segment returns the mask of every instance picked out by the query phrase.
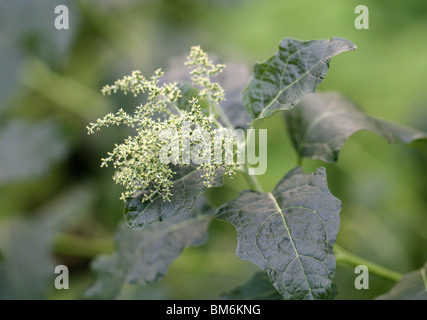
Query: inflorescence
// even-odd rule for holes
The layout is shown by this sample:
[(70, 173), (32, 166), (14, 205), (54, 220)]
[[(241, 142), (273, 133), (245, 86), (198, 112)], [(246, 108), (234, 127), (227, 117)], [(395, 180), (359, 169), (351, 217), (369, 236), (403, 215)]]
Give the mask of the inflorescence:
[[(116, 169), (113, 180), (127, 189), (120, 198), (124, 200), (139, 194), (143, 195), (142, 201), (151, 201), (155, 195), (161, 195), (162, 200), (170, 201), (174, 175), (173, 166), (162, 161), (161, 153), (170, 145), (171, 149), (166, 153), (169, 157), (176, 154), (177, 149), (183, 150), (183, 139), (190, 138), (191, 146), (199, 144), (203, 139), (201, 132), (207, 133), (213, 139), (219, 130), (226, 130), (215, 118), (215, 108), (224, 98), (224, 91), (218, 83), (211, 81), (211, 77), (220, 73), (225, 66), (221, 64), (213, 64), (208, 58), (206, 53), (197, 46), (192, 48), (186, 63), (189, 67), (193, 84), (198, 90), (198, 96), (188, 100), (188, 108), (180, 109), (176, 102), (183, 96), (177, 83), (161, 83), (162, 72), (159, 68), (150, 79), (146, 79), (139, 71), (135, 71), (130, 75), (118, 80), (112, 85), (105, 86), (102, 90), (103, 95), (110, 95), (121, 90), (125, 95), (129, 92), (136, 97), (140, 94), (146, 94), (147, 98), (145, 102), (137, 106), (133, 115), (128, 114), (122, 108), (115, 113), (109, 113), (87, 127), (89, 134), (111, 125), (125, 125), (136, 130), (136, 134), (127, 138), (120, 144), (116, 144), (114, 148), (102, 162), (101, 167), (111, 164)], [(222, 167), (229, 176), (233, 175), (238, 165), (234, 163), (219, 163), (215, 161), (206, 161), (197, 165), (197, 168), (203, 170), (203, 181), (206, 187), (211, 187), (217, 171)], [(205, 112), (198, 101), (204, 99), (209, 103), (209, 112)], [(214, 155), (213, 147), (209, 147), (209, 159)], [(165, 137), (164, 133), (169, 131), (178, 133)], [(225, 136), (223, 143), (230, 143)], [(189, 163), (178, 163), (173, 164), (185, 165)], [(192, 126), (186, 127), (189, 122)]]

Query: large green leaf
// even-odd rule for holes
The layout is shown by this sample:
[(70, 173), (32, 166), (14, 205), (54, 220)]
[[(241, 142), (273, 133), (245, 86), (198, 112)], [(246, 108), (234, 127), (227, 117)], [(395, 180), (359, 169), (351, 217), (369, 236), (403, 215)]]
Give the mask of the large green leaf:
[[(127, 200), (125, 211), (125, 219), (128, 226), (135, 230), (141, 230), (153, 222), (167, 220), (177, 215), (185, 214), (190, 212), (195, 202), (198, 195), (202, 193), (207, 189), (203, 182), (202, 174), (204, 174), (203, 170), (197, 170), (194, 166), (174, 166), (175, 175), (174, 176), (174, 184), (170, 191), (174, 195), (170, 197), (170, 201), (163, 201), (159, 195), (149, 202), (141, 202), (142, 197), (136, 197)], [(223, 170), (218, 171), (212, 184), (215, 188), (223, 184)]]
[(248, 282), (240, 286), (235, 288), (229, 292), (221, 295), (221, 299), (232, 300), (282, 300), (282, 297), (274, 287), (271, 282), (268, 276), (265, 272), (257, 272)]
[(116, 252), (109, 256), (99, 256), (92, 264), (92, 268), (97, 274), (97, 279), (93, 286), (89, 288), (86, 294), (91, 298), (99, 298), (110, 299), (119, 298), (124, 284), (144, 284), (157, 281), (165, 275), (170, 264), (180, 255), (184, 248), (201, 245), (207, 240), (207, 229), (214, 211), (204, 202), (203, 198), (199, 198), (196, 204), (191, 212), (173, 217), (170, 221), (154, 223), (142, 231), (135, 231), (122, 224), (116, 236)]
[(285, 299), (326, 299), (330, 298), (331, 285), (335, 270), (335, 260), (333, 249), (339, 227), (339, 213), (341, 209), (341, 202), (331, 194), (327, 186), (325, 169), (321, 168), (310, 174), (303, 173), (301, 168), (297, 167), (288, 173), (277, 185), (271, 193), (264, 193), (253, 191), (243, 191), (238, 198), (229, 202), (218, 209), (216, 217), (230, 222), (236, 227), (238, 234), (238, 241), (237, 254), (241, 259), (248, 260), (266, 270), (273, 284)]
[(416, 271), (410, 273), (402, 277), (402, 279), (387, 293), (378, 297), (377, 300), (427, 300), (427, 262), (422, 268)]
[(326, 162), (336, 162), (340, 151), (344, 143), (349, 136), (359, 130), (368, 130), (382, 137), (390, 142), (397, 141), (408, 144), (412, 143), (418, 140), (423, 140), (427, 141), (427, 134), (413, 129), (404, 127), (384, 120), (368, 116), (354, 104), (338, 93), (323, 93), (309, 96), (299, 103), (297, 107), (292, 110), (288, 111), (284, 114), (289, 132), (294, 146), (299, 156), (322, 160)]
[(348, 40), (341, 38), (333, 38), (326, 40), (301, 41), (293, 39), (284, 39), (280, 44), (279, 49), (274, 55), (264, 62), (255, 64), (253, 76), (248, 86), (243, 93), (243, 101), (252, 120), (258, 120), (269, 116), (276, 111), (281, 110), (287, 110), (292, 108), (305, 96), (314, 92), (316, 87), (322, 82), (329, 68), (329, 61), (337, 54), (348, 51), (355, 50), (356, 46)]
[(43, 299), (47, 298), (48, 289), (53, 287), (55, 262), (53, 258), (52, 251), (55, 235), (64, 228), (69, 221), (87, 210), (93, 199), (90, 190), (86, 186), (69, 190), (35, 213), (36, 218), (17, 220), (0, 225), (0, 250), (2, 254), (0, 261), (0, 300), (7, 299)]

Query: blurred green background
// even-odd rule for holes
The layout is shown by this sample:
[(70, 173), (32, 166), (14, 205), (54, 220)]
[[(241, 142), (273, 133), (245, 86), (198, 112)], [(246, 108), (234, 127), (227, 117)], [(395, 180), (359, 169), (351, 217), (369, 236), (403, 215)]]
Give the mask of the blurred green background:
[[(166, 69), (174, 57), (186, 55), (191, 45), (201, 45), (203, 49), (225, 61), (240, 62), (250, 69), (254, 61), (264, 60), (273, 54), (282, 38), (321, 39), (339, 36), (352, 40), (359, 50), (335, 57), (319, 91), (339, 91), (358, 104), (369, 114), (427, 131), (427, 2), (418, 0), (372, 0), (368, 1), (310, 0), (234, 0), (177, 0), (17, 1), (0, 0), (0, 299), (80, 299), (95, 277), (88, 267), (92, 257), (99, 253), (110, 252), (116, 224), (123, 220), (123, 203), (119, 198), (121, 190), (111, 179), (113, 170), (99, 168), (101, 158), (128, 134), (123, 128), (110, 128), (92, 136), (86, 135), (86, 124), (123, 106), (129, 112), (139, 101), (123, 95), (103, 97), (100, 92), (102, 86), (137, 69), (149, 77), (158, 66)], [(358, 132), (346, 142), (337, 165), (326, 165), (330, 190), (343, 202), (338, 244), (361, 256), (403, 273), (419, 268), (427, 259), (427, 158), (419, 152), (402, 145), (391, 145), (369, 132)], [(173, 263), (164, 281), (151, 285), (125, 288), (125, 299), (212, 299), (249, 279), (257, 267), (235, 257), (236, 233), (230, 224), (215, 221), (209, 228), (209, 242), (202, 247), (189, 249)], [(296, 157), (286, 133), (281, 116), (277, 115), (261, 124), (268, 132), (268, 171), (258, 179), (269, 192), (285, 173), (296, 166)], [(369, 290), (356, 290), (353, 286), (355, 275), (352, 269), (339, 266), (335, 272), (340, 299), (370, 299), (388, 290), (394, 283), (371, 276)], [(209, 195), (218, 206), (237, 195), (239, 190), (247, 187), (242, 177), (237, 176), (220, 189), (209, 191)], [(55, 290), (53, 267), (63, 263), (70, 268), (70, 290)], [(368, 5), (370, 15), (370, 30), (356, 30), (354, 8), (360, 4)], [(69, 30), (56, 30), (54, 8), (65, 3), (71, 12)], [(324, 164), (319, 161), (304, 160), (304, 171), (311, 171)]]

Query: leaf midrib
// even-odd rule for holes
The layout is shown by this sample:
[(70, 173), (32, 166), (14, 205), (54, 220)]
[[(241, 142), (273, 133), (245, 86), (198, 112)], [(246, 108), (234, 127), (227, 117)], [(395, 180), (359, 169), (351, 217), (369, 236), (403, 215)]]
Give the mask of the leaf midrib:
[[(264, 110), (268, 109), (273, 102), (278, 99), (278, 95), (279, 96), (286, 90), (291, 86), (292, 86), (304, 76), (307, 72), (311, 70), (312, 69), (306, 71), (303, 75), (285, 87), (282, 87), (283, 83), (283, 78), (289, 63), (289, 59), (296, 54), (300, 52), (304, 49), (308, 49), (312, 47), (314, 43), (310, 44), (307, 48), (300, 48), (295, 51), (287, 56), (281, 75), (278, 94), (265, 106), (259, 115), (258, 118), (263, 116), (264, 112)], [(264, 79), (265, 74), (267, 70), (271, 64), (274, 60), (274, 55), (269, 62), (262, 75), (260, 79), (261, 84), (261, 88), (263, 89)], [(261, 91), (262, 95), (262, 103), (264, 104), (265, 101), (264, 96), (264, 90)], [(281, 48), (279, 48), (278, 55), (277, 59), (281, 60), (280, 57), (280, 52)]]
[(268, 195), (274, 204), (281, 216), (281, 217), (290, 239), (297, 259), (300, 265), (306, 284), (307, 282), (308, 290), (313, 298), (313, 294), (305, 272), (305, 270), (301, 262), (299, 253), (294, 242), (292, 235), (291, 235), (289, 227), (285, 218), (282, 210), (278, 204), (276, 200), (276, 199), (272, 193), (268, 193)]
[[(293, 86), (300, 81), (301, 81), (301, 78), (308, 74), (312, 74), (310, 72), (321, 63), (325, 63), (326, 60), (330, 59), (335, 55), (337, 54), (333, 53), (332, 55), (329, 55), (325, 58), (321, 59), (315, 64), (296, 79), (291, 83), (284, 87), (280, 89), (279, 90), (276, 96), (265, 106), (260, 114), (260, 117), (264, 115), (266, 110), (268, 110), (278, 99), (283, 93), (291, 87)], [(288, 63), (289, 58), (296, 53), (304, 49), (306, 49), (310, 48), (317, 43), (312, 43), (307, 48), (303, 48), (299, 49), (295, 52), (288, 56), (286, 64), (284, 68), (285, 70), (281, 73), (283, 74), (285, 73)], [(289, 104), (289, 102), (285, 104), (279, 103), (283, 105)]]
[[(258, 118), (263, 117), (267, 111), (270, 111), (271, 106), (275, 103), (282, 94), (291, 87), (293, 86), (300, 81), (301, 81), (301, 78), (310, 73), (311, 70), (319, 64), (325, 62), (322, 60), (317, 63), (311, 68), (305, 72), (299, 77), (287, 86), (280, 90), (279, 91), (277, 95), (269, 102), (267, 106), (264, 107), (260, 114)], [(279, 104), (284, 106), (289, 104), (291, 102), (283, 103), (278, 102)]]

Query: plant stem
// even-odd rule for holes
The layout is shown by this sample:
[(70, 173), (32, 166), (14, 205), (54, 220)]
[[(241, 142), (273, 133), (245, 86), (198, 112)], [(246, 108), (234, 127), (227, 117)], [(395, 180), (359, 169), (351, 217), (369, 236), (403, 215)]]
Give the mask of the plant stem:
[(397, 282), (402, 278), (402, 274), (382, 266), (351, 253), (336, 244), (334, 247), (334, 250), (337, 264), (347, 265), (348, 266), (355, 267), (359, 265), (364, 265), (368, 268), (369, 272), (383, 278)]
[(60, 233), (55, 240), (54, 249), (55, 253), (71, 256), (83, 258), (92, 258), (98, 255), (103, 254), (110, 253), (114, 250), (114, 245), (112, 239), (104, 238), (93, 238), (72, 234), (64, 233)]
[(255, 191), (264, 192), (262, 187), (259, 182), (255, 175), (250, 175), (249, 173), (249, 169), (246, 163), (243, 166), (244, 169), (240, 171), (243, 173), (243, 174), (251, 190)]
[[(251, 190), (256, 191), (263, 192), (263, 189), (258, 180), (255, 176), (249, 174), (249, 168), (247, 163), (245, 162), (243, 165), (243, 170), (240, 170), (243, 174)], [(221, 107), (219, 103), (215, 105), (215, 109), (216, 111), (219, 115), (228, 129), (233, 130), (235, 129), (233, 125), (230, 120)], [(237, 146), (240, 148), (245, 148), (246, 144), (242, 146)]]
[(230, 129), (230, 130), (234, 130), (235, 129), (233, 124), (231, 122), (228, 117), (223, 110), (219, 103), (215, 106), (216, 111), (219, 115), (219, 117), (223, 120), (226, 127)]
[[(176, 104), (172, 102), (171, 103), (170, 101), (169, 106), (171, 110), (171, 111), (175, 111), (178, 115), (182, 116), (183, 114), (182, 112)], [(166, 99), (167, 100), (166, 96), (162, 96)]]

